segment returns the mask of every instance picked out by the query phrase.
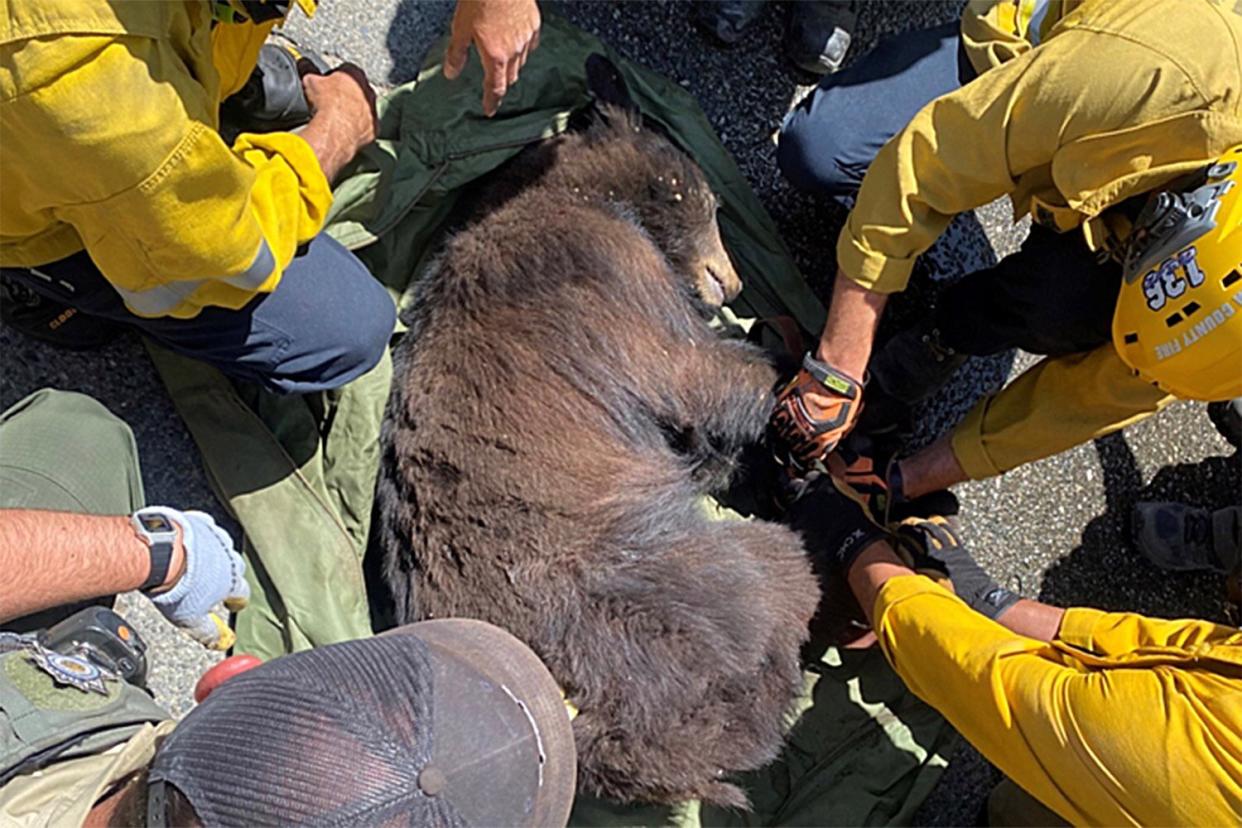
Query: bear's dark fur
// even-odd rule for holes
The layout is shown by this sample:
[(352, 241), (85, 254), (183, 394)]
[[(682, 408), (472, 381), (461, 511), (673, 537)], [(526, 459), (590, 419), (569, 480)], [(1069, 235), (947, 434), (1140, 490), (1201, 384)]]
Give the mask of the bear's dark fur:
[(744, 807), (745, 795), (724, 777), (772, 760), (781, 745), (785, 714), (802, 685), (798, 654), (820, 594), (798, 538), (784, 526), (763, 522), (717, 522), (702, 512), (701, 495), (727, 481), (738, 448), (760, 439), (770, 410), (775, 371), (753, 347), (716, 336), (695, 304), (715, 304), (740, 289), (715, 228), (715, 200), (697, 165), (629, 112), (606, 104), (590, 129), (544, 142), (498, 173), (473, 221), (453, 236), (423, 284), (399, 353), (385, 429), (377, 527), (399, 623), (452, 615), (482, 618), (512, 631), (540, 655), (580, 713), (574, 723), (582, 789), (621, 801), (670, 802), (694, 798)]

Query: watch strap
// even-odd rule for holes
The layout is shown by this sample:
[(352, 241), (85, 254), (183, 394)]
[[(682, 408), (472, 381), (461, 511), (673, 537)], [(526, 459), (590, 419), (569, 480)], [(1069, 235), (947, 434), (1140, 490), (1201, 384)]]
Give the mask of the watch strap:
[(173, 544), (165, 540), (154, 540), (149, 542), (149, 546), (151, 565), (150, 573), (139, 589), (145, 591), (161, 585), (166, 580), (170, 566), (173, 550)]
[(145, 591), (162, 585), (166, 580), (171, 564), (174, 547), (174, 542), (170, 538), (154, 535), (146, 530), (142, 525), (139, 518), (142, 510), (132, 517), (132, 523), (137, 534), (147, 542), (150, 559), (150, 569), (147, 578), (139, 588), (140, 591)]

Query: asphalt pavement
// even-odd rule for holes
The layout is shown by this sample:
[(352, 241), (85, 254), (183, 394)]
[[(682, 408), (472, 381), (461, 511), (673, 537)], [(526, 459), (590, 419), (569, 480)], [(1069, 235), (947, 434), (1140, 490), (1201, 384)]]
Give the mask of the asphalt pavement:
[[(993, 479), (958, 487), (968, 536), (977, 557), (1001, 582), (1031, 598), (1172, 617), (1193, 616), (1223, 620), (1223, 583), (1215, 577), (1165, 574), (1142, 562), (1130, 543), (1128, 525), (1133, 503), (1143, 499), (1176, 499), (1216, 507), (1238, 502), (1242, 488), (1242, 460), (1210, 425), (1201, 405), (1182, 403), (1127, 430)], [(732, 49), (719, 49), (695, 30), (687, 2), (599, 2), (548, 5), (630, 57), (674, 78), (694, 94), (774, 218), (808, 279), (822, 293), (833, 274), (833, 243), (845, 213), (839, 205), (793, 192), (776, 170), (772, 136), (786, 112), (811, 88), (783, 59), (781, 46), (787, 5), (771, 2), (750, 35)], [(149, 502), (222, 511), (214, 500), (195, 449), (137, 339), (131, 336), (94, 353), (63, 353), (29, 341), (0, 326), (0, 410), (44, 386), (81, 391), (99, 399), (135, 429)], [(412, 79), (426, 49), (446, 30), (452, 3), (407, 0), (327, 1), (313, 22), (294, 20), (284, 34), (334, 60), (354, 60), (382, 87)], [(899, 318), (914, 315), (942, 283), (1015, 249), (1025, 233), (1003, 201), (959, 219), (920, 269), (912, 295), (895, 299), (892, 314)], [(189, 708), (192, 683), (213, 658), (165, 624), (141, 597), (125, 596), (124, 607), (153, 647), (152, 685), (157, 697), (180, 714)], [(951, 384), (921, 409), (919, 440), (927, 441), (955, 423), (973, 403), (1035, 360), (1027, 354), (1009, 354), (967, 362)], [(958, 751), (941, 783), (917, 816), (927, 825), (972, 824), (998, 773), (967, 747)], [(886, 35), (955, 19), (959, 2), (863, 2), (852, 59)]]

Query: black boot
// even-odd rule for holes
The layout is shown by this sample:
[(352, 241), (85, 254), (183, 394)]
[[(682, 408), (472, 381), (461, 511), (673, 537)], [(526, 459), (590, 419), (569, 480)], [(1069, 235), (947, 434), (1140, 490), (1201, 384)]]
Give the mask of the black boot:
[(116, 339), (125, 329), (118, 323), (87, 315), (69, 306), (44, 297), (16, 281), (0, 273), (0, 321), (5, 326), (31, 337), (58, 347), (74, 350), (83, 350), (101, 347)]
[(1214, 511), (1172, 502), (1142, 502), (1135, 505), (1132, 517), (1132, 532), (1135, 543), (1144, 556), (1161, 569), (1176, 571), (1211, 571), (1228, 574), (1238, 571), (1242, 564), (1242, 507), (1228, 507)]
[(852, 0), (801, 0), (791, 4), (789, 25), (786, 37), (786, 53), (791, 62), (799, 68), (814, 75), (822, 75), (839, 71), (847, 54), (857, 22), (857, 3)]

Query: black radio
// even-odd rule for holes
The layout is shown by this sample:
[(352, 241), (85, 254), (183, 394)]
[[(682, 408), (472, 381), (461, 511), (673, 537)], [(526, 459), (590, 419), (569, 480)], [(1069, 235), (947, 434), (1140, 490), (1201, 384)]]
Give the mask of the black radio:
[(111, 609), (99, 606), (90, 606), (38, 634), (38, 643), (48, 650), (84, 659), (138, 687), (145, 687), (147, 669), (146, 644), (132, 626)]

